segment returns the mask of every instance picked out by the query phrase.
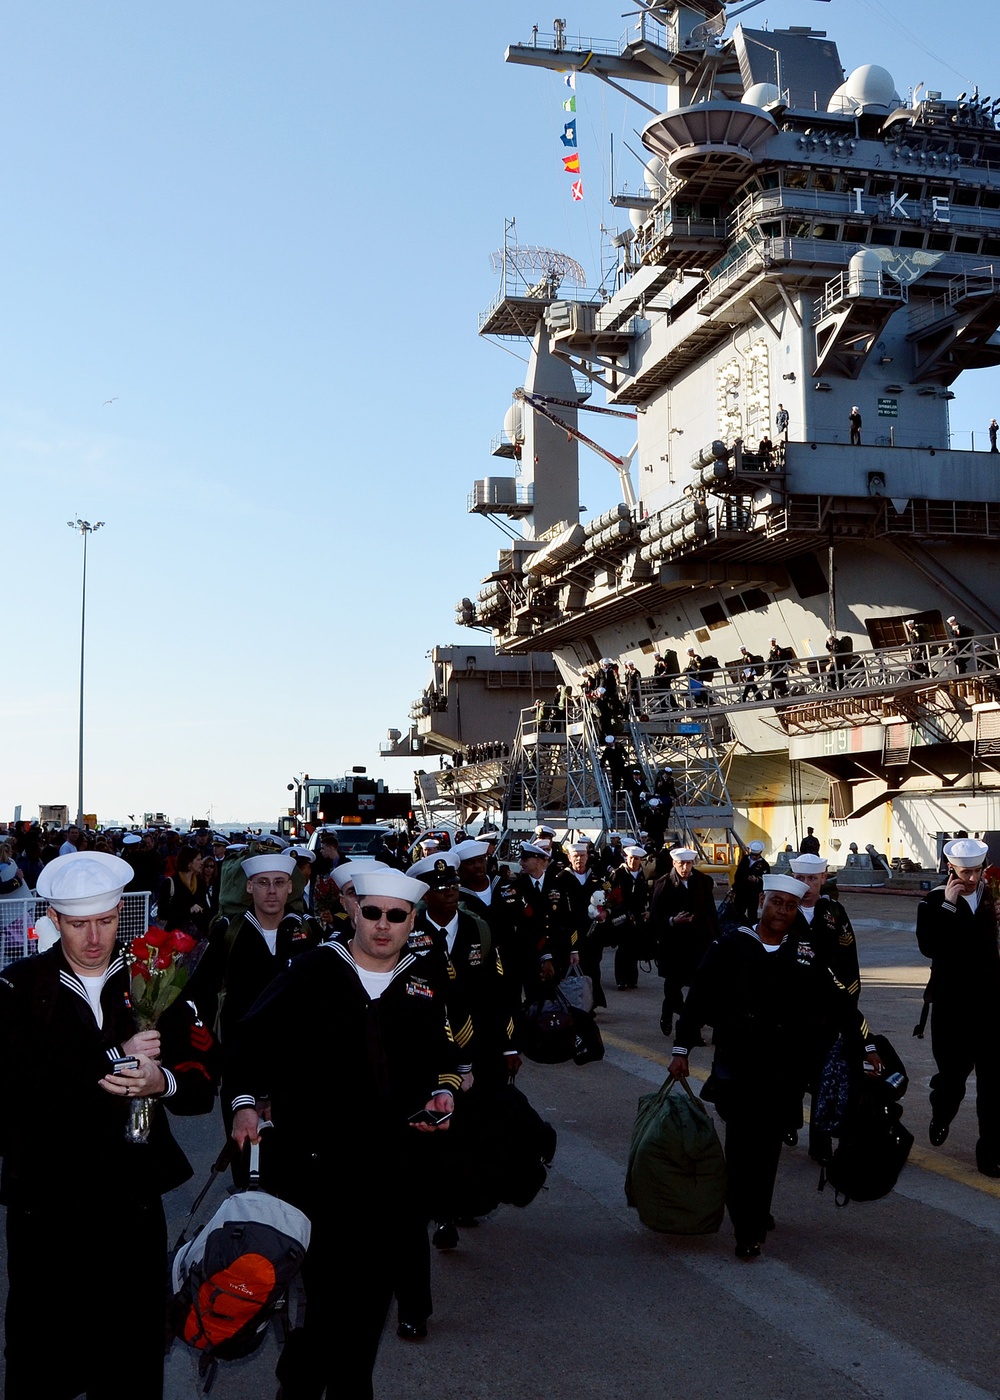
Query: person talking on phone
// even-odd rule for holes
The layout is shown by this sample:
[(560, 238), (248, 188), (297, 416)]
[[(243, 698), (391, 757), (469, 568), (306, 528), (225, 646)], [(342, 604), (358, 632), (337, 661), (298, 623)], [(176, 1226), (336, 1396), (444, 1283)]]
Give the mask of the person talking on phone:
[(325, 1393), (341, 1400), (370, 1400), (375, 1357), (391, 1300), (399, 1237), (428, 1215), (419, 1184), (428, 1171), (429, 1135), (448, 1130), (460, 1083), (459, 1058), (443, 999), (419, 959), (405, 948), (427, 884), (394, 869), (368, 870), (359, 861), (354, 880), (354, 930), (301, 955), (271, 983), (232, 1034), (226, 1080), (232, 1086), (233, 1138), (240, 1147), (260, 1138), (261, 1121), (271, 1122), (266, 1187), (302, 1209), (312, 1221), (312, 1238), (303, 1269), (306, 1303), (303, 1326), (291, 1332), (276, 1368), (283, 1400), (316, 1400)]
[(918, 907), (915, 933), (921, 953), (932, 961), (931, 1042), (937, 1073), (930, 1079), (930, 1143), (936, 1147), (943, 1144), (964, 1097), (969, 1075), (975, 1071), (979, 1136), (976, 1146), (977, 1169), (985, 1176), (1000, 1179), (1000, 955), (997, 938), (997, 908), (982, 873), (990, 851), (986, 843), (974, 838), (961, 838), (947, 842), (942, 851), (948, 863), (946, 884), (930, 891)]

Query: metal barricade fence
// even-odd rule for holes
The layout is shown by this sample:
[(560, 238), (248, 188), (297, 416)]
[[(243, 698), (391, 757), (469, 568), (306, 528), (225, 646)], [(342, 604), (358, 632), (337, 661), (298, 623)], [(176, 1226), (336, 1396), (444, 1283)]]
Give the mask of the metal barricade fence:
[[(29, 896), (22, 899), (0, 899), (0, 968), (15, 960), (38, 951), (34, 927), (49, 905), (45, 899)], [(119, 940), (126, 944), (149, 928), (149, 912), (150, 896), (148, 892), (130, 892), (124, 894), (118, 933)]]

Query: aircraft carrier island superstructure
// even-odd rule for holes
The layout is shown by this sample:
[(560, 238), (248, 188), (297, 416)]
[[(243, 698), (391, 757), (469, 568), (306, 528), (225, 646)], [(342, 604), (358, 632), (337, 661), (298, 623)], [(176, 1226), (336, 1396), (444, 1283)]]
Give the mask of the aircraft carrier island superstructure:
[[(572, 39), (564, 26), (507, 49), (507, 61), (595, 77), (627, 91), (630, 83), (659, 85), (641, 136), (648, 158), (637, 186), (611, 197), (622, 214), (612, 286), (590, 295), (571, 259), (505, 240), (499, 296), (479, 320), (482, 335), (527, 340), (531, 361), (493, 450), (514, 472), (476, 481), (469, 510), (518, 524), (478, 594), (459, 603), (458, 620), (491, 630), (499, 652), (549, 651), (575, 693), (583, 671), (607, 657), (636, 663), (645, 680), (626, 735), (651, 787), (663, 766), (674, 768), (684, 826), (700, 841), (764, 838), (778, 850), (813, 825), (838, 864), (853, 842), (936, 867), (942, 833), (1000, 828), (1000, 696), (996, 634), (1000, 629), (1000, 458), (986, 450), (952, 450), (949, 431), (950, 388), (962, 371), (1000, 365), (1000, 102), (919, 89), (903, 99), (886, 69), (870, 64), (845, 76), (835, 43), (812, 29), (735, 29), (720, 0), (669, 0), (644, 6), (619, 45)], [(583, 705), (569, 704), (564, 758), (540, 760), (527, 738), (519, 747), (521, 795), (507, 794), (513, 814), (540, 810), (540, 769), (562, 761), (559, 795), (567, 825), (623, 820), (612, 794), (579, 778), (588, 763), (600, 787), (599, 736)], [(583, 419), (593, 389), (604, 388), (607, 408), (635, 417), (636, 448), (619, 462), (620, 499), (598, 512), (580, 522), (577, 453), (582, 431), (598, 439), (608, 419)], [(655, 652), (670, 672), (684, 671), (689, 648), (720, 663), (707, 687), (651, 683)], [(774, 646), (795, 654), (785, 678), (765, 661)], [(852, 440), (852, 413), (860, 415), (860, 444)]]

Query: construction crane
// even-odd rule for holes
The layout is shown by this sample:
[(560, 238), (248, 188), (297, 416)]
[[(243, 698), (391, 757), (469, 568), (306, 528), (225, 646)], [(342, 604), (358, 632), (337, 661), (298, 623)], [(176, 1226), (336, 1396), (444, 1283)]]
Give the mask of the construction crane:
[(538, 413), (594, 452), (614, 467), (620, 478), (624, 503), (633, 511), (637, 509), (638, 502), (632, 482), (629, 469), (638, 446), (638, 439), (624, 457), (619, 457), (602, 447), (577, 428), (566, 422), (554, 412), (552, 406), (569, 408), (576, 410), (583, 408), (591, 412), (635, 420), (636, 413), (599, 406), (584, 405), (552, 396), (534, 394), (522, 388), (514, 390), (514, 398), (521, 400)]

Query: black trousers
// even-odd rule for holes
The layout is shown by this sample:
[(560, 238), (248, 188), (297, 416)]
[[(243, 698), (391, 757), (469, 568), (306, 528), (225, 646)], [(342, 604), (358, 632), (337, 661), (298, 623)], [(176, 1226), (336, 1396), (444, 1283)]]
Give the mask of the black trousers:
[(725, 1124), (725, 1152), (727, 1168), (727, 1207), (738, 1244), (759, 1244), (765, 1241), (783, 1135), (786, 1129), (787, 1107), (783, 1114), (780, 1099), (768, 1100), (759, 1087), (744, 1091), (719, 1084), (715, 1096), (716, 1107)]
[(593, 990), (595, 1006), (607, 1007), (607, 1002), (601, 980), (602, 960), (604, 949), (599, 933), (594, 933), (583, 937), (580, 946), (580, 966), (584, 974), (591, 978)]
[(976, 1107), (979, 1130), (978, 1153), (995, 1161), (1000, 1157), (1000, 1029), (997, 1025), (995, 1011), (935, 1001), (932, 1006), (931, 1023), (932, 1052), (939, 1071), (930, 1079), (930, 1102), (933, 1117), (947, 1125), (954, 1119), (965, 1096), (967, 1078), (975, 1070), (977, 1088)]
[(306, 1299), (304, 1325), (290, 1334), (276, 1368), (284, 1400), (373, 1400), (372, 1376), (379, 1343), (392, 1298), (395, 1261), (395, 1219), (386, 1210), (386, 1202), (373, 1198), (364, 1205), (344, 1199), (341, 1214), (312, 1213), (312, 1237), (303, 1270)]
[(99, 1203), (92, 1202), (94, 1229), (80, 1232), (64, 1203), (53, 1199), (40, 1208), (7, 1207), (7, 1259), (9, 1286), (6, 1311), (6, 1400), (70, 1400), (82, 1394), (89, 1400), (162, 1400), (165, 1333), (166, 1229), (161, 1200), (138, 1202), (126, 1191), (116, 1194), (110, 1188)]

